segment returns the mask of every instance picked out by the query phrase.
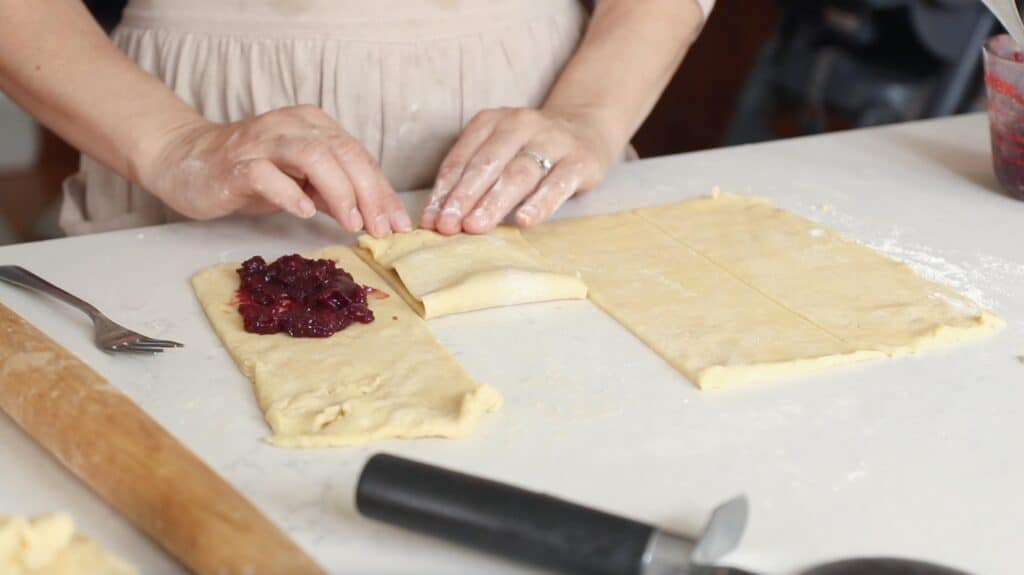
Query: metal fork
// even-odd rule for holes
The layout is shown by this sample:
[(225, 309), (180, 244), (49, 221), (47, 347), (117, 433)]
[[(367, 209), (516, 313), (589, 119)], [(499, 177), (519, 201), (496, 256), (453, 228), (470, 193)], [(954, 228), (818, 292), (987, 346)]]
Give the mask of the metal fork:
[(95, 330), (95, 343), (100, 349), (111, 352), (123, 352), (152, 354), (162, 352), (165, 348), (183, 347), (183, 344), (174, 341), (150, 338), (121, 326), (108, 318), (94, 306), (54, 285), (35, 274), (19, 266), (13, 265), (2, 265), (0, 269), (0, 280), (19, 286), (36, 290), (60, 300), (84, 312), (92, 319)]

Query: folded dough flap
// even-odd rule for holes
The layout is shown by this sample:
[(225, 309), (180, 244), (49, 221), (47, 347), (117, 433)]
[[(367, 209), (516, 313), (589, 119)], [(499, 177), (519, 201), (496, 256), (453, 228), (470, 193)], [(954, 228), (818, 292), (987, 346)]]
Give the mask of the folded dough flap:
[(587, 294), (587, 287), (578, 276), (559, 272), (524, 240), (517, 229), (503, 226), (486, 235), (470, 235), (444, 236), (428, 230), (418, 230), (381, 239), (364, 236), (359, 239), (360, 246), (366, 250), (376, 266), (392, 273), (384, 274), (419, 305), (414, 305), (425, 318), (501, 306), (565, 299), (585, 299)]

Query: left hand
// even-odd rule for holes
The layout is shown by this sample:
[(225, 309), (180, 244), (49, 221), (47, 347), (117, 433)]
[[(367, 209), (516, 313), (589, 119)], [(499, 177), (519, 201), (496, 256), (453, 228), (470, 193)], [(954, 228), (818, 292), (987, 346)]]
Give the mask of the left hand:
[[(486, 233), (495, 227), (516, 207), (515, 221), (519, 226), (531, 226), (546, 219), (574, 194), (590, 190), (602, 180), (617, 154), (597, 127), (582, 116), (525, 108), (503, 108), (481, 111), (470, 121), (442, 163), (434, 189), (421, 218), (421, 226), (448, 235), (464, 232), (474, 234)], [(546, 176), (539, 161), (519, 152), (531, 151), (549, 159), (553, 166)]]

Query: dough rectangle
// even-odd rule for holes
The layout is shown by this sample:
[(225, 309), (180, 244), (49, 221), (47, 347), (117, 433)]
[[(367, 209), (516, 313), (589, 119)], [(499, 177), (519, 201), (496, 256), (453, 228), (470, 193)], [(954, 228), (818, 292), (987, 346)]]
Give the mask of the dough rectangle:
[(764, 199), (725, 194), (671, 205), (547, 224), (525, 231), (526, 240), (563, 269), (579, 271), (590, 288), (590, 298), (701, 388), (713, 388), (813, 371), (837, 365), (910, 353), (932, 344), (969, 338), (998, 328), (1003, 322), (953, 291), (918, 277), (908, 268), (819, 225), (779, 209)]
[(359, 283), (379, 289), (390, 297), (369, 301), (376, 320), (369, 324), (354, 324), (328, 338), (294, 338), (284, 334), (260, 335), (245, 332), (233, 299), (239, 284), (235, 263), (211, 267), (194, 275), (193, 286), (210, 322), (243, 373), (253, 381), (259, 405), (274, 433), (268, 441), (279, 446), (349, 446), (387, 438), (460, 437), (471, 434), (482, 414), (499, 409), (502, 397), (494, 387), (477, 384), (436, 339), (424, 321), (349, 248), (338, 246), (324, 249), (305, 257), (333, 259)]

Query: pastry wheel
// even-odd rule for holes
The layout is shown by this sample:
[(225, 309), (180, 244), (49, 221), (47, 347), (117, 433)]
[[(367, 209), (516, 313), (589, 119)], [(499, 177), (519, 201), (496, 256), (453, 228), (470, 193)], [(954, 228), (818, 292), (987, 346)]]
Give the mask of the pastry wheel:
[[(694, 538), (509, 485), (384, 454), (376, 454), (365, 465), (356, 490), (356, 505), (362, 515), (418, 532), (565, 573), (596, 575), (753, 575), (739, 568), (719, 565), (720, 560), (740, 543), (747, 521), (748, 503), (745, 496), (738, 496), (718, 506), (711, 515), (702, 534)], [(896, 558), (854, 558), (816, 566), (800, 575), (963, 575), (967, 573), (929, 563)]]

